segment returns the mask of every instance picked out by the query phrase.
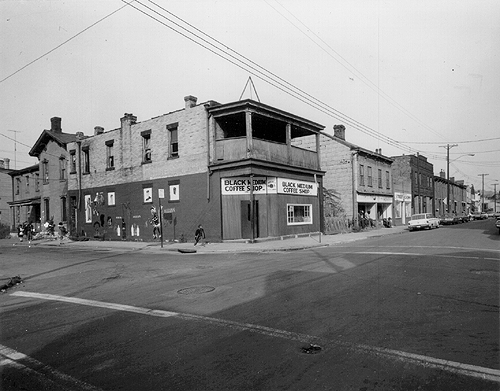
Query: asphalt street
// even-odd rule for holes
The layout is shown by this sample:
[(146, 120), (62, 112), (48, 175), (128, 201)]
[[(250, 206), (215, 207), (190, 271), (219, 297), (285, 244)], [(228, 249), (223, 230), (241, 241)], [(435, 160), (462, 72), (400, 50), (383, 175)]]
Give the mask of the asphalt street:
[(491, 219), (431, 230), (374, 237), (293, 251), (182, 254), (171, 251), (153, 251), (149, 248), (125, 249), (53, 246), (26, 246), (0, 245), (2, 273), (21, 274), (24, 282), (0, 295), (0, 365), (3, 390), (361, 390), (500, 390), (499, 329), (499, 287), (500, 237)]

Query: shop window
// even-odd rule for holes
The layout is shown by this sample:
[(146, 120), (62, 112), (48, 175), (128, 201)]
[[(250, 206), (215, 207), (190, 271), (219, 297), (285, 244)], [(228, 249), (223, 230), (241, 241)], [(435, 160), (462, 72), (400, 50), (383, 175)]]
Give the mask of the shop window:
[(67, 198), (63, 196), (62, 198), (61, 196), (61, 213), (62, 221), (65, 222), (67, 221)]
[(312, 216), (311, 212), (312, 204), (287, 204), (287, 225), (293, 225), (312, 224)]
[(70, 153), (70, 174), (72, 173), (76, 173), (76, 151), (74, 150), (72, 150), (68, 153)]
[(169, 146), (170, 144), (169, 153), (169, 157), (172, 158), (176, 158), (179, 156), (178, 149), (178, 123), (173, 124), (167, 125), (167, 129), (169, 133)]
[(359, 168), (360, 182), (360, 186), (364, 186), (365, 184), (364, 166), (365, 165), (360, 165)]
[(382, 187), (382, 170), (380, 169), (378, 169), (378, 188), (382, 189), (383, 185)]
[(106, 144), (106, 169), (109, 170), (114, 170), (114, 144), (114, 140), (108, 140), (110, 141), (106, 141), (105, 146)]
[(372, 167), (368, 166), (367, 169), (367, 177), (368, 181), (367, 185), (371, 187), (373, 186), (372, 179), (373, 179), (372, 176)]
[(152, 161), (151, 140), (151, 130), (146, 130), (148, 131), (141, 132), (142, 140), (142, 153), (143, 159), (142, 163), (151, 163)]
[(82, 149), (83, 165), (83, 174), (89, 174), (90, 172), (90, 156), (89, 149), (90, 148), (86, 147)]
[(50, 213), (50, 205), (49, 198), (44, 198), (44, 207), (45, 217), (45, 221), (47, 221), (51, 218)]

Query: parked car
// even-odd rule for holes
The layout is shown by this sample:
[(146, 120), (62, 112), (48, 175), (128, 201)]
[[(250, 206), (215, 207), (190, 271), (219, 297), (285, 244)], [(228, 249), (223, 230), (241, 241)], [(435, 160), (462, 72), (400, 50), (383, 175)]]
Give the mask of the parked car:
[(488, 214), (484, 212), (481, 212), (480, 217), (480, 219), (488, 219)]
[(440, 218), (440, 224), (443, 225), (448, 225), (457, 224), (459, 221), (458, 217), (449, 215), (448, 215)]
[(496, 227), (498, 228), (499, 232), (500, 235), (500, 218), (497, 218), (496, 221)]
[(471, 220), (477, 220), (481, 219), (481, 214), (478, 212), (474, 212), (476, 213), (471, 214)]
[(408, 223), (408, 227), (409, 231), (426, 228), (430, 229), (435, 228), (439, 228), (439, 219), (434, 217), (429, 213), (418, 214), (412, 215), (410, 220)]

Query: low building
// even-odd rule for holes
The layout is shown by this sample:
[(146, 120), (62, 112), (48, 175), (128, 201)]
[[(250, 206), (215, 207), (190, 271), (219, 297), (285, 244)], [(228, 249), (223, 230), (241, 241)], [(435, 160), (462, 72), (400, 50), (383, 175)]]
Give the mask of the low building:
[(26, 222), (31, 223), (36, 231), (40, 231), (41, 227), (41, 190), (39, 176), (39, 165), (35, 165), (17, 170), (13, 170), (9, 172), (10, 180), (9, 186), (11, 190), (11, 199), (8, 203), (10, 210), (10, 222), (9, 224), (11, 233), (16, 233), (19, 226)]
[(323, 126), (279, 109), (251, 100), (245, 100), (224, 104), (213, 101), (198, 104), (194, 96), (186, 96), (184, 108), (141, 122), (133, 114), (124, 114), (119, 128), (107, 131), (97, 126), (92, 136), (78, 135), (76, 140), (68, 145), (69, 157), (69, 173), (68, 190), (70, 205), (69, 227), (72, 234), (115, 240), (145, 240), (158, 239), (160, 227), (165, 240), (192, 240), (196, 227), (202, 223), (209, 241), (240, 239), (253, 240), (260, 237), (274, 237), (318, 232), (322, 225), (321, 202), (323, 173), (320, 168), (319, 152), (316, 148), (306, 149), (293, 145), (296, 138), (310, 136), (318, 138)]
[(436, 217), (444, 217), (448, 215), (453, 215), (462, 216), (468, 214), (470, 211), (467, 206), (467, 187), (464, 183), (464, 181), (455, 181), (454, 177), (447, 179), (445, 173), (442, 169), (439, 176), (434, 176), (435, 200), (435, 211)]
[[(360, 220), (363, 216), (380, 224), (384, 218), (392, 218), (393, 190), (391, 169), (392, 159), (383, 155), (380, 150), (373, 152), (346, 141), (345, 136), (345, 127), (341, 125), (335, 125), (333, 135), (322, 132), (319, 140), (321, 152), (321, 167), (325, 172), (324, 181), (324, 197), (325, 231), (330, 232), (349, 230), (360, 225)], [(297, 140), (296, 145), (306, 148), (311, 148), (315, 146), (315, 141), (310, 138), (302, 138)]]
[(12, 198), (12, 179), (9, 173), (13, 171), (10, 167), (10, 159), (6, 158), (4, 159), (0, 159), (0, 223), (4, 225), (10, 226), (11, 219), (10, 208), (8, 203)]

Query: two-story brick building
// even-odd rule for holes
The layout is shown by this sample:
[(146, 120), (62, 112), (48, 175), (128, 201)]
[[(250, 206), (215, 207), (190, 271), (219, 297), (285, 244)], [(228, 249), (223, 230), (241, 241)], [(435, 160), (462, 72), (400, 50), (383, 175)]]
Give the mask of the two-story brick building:
[(8, 204), (10, 209), (10, 221), (9, 223), (11, 233), (17, 232), (17, 227), (25, 222), (32, 223), (36, 231), (39, 231), (41, 227), (41, 192), (39, 176), (39, 165), (33, 165), (22, 169), (9, 171), (10, 180), (9, 187), (10, 195)]
[(10, 208), (8, 202), (12, 200), (12, 177), (8, 174), (14, 170), (10, 168), (10, 159), (6, 158), (0, 160), (0, 223), (4, 225), (10, 226), (11, 218), (10, 212)]
[[(322, 132), (319, 140), (321, 153), (321, 167), (325, 172), (324, 180), (325, 196), (325, 232), (330, 232), (345, 228), (358, 227), (360, 216), (365, 216), (379, 223), (385, 218), (392, 217), (393, 190), (391, 175), (391, 169), (392, 159), (381, 154), (381, 149), (375, 152), (364, 149), (345, 140), (345, 127), (341, 125), (335, 125), (333, 135)], [(302, 138), (296, 141), (296, 145), (307, 148), (315, 145), (314, 141), (309, 138)], [(342, 227), (342, 221), (348, 221)]]
[(184, 108), (141, 122), (131, 114), (125, 114), (118, 129), (106, 131), (100, 127), (95, 127), (93, 136), (78, 134), (75, 142), (69, 144), (69, 174), (68, 185), (71, 209), (70, 229), (74, 234), (103, 237), (113, 240), (152, 240), (156, 214), (162, 221), (163, 237), (168, 240), (191, 240), (198, 223), (204, 226), (208, 240), (249, 239), (318, 232), (322, 224), (320, 208), (322, 174), (318, 149), (309, 150), (292, 145), (295, 138), (310, 135), (318, 138), (323, 127), (313, 122), (252, 100), (246, 100), (224, 104), (211, 101), (199, 104), (194, 96), (186, 96)]
[[(457, 180), (457, 182), (453, 176), (448, 179), (447, 180), (445, 171), (441, 170), (439, 176), (433, 176), (435, 196), (435, 208), (436, 216), (443, 217), (450, 215), (455, 215), (462, 216), (470, 213), (470, 208), (467, 203), (467, 185), (465, 185), (463, 180)], [(448, 188), (449, 190), (449, 200), (448, 197)]]

